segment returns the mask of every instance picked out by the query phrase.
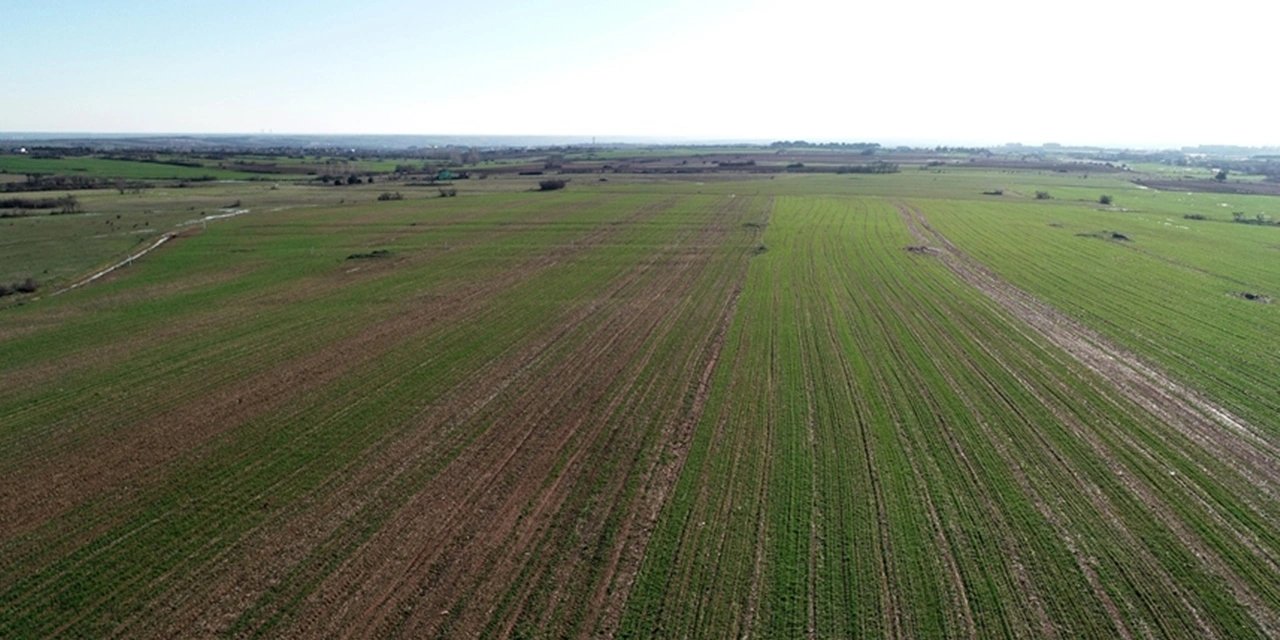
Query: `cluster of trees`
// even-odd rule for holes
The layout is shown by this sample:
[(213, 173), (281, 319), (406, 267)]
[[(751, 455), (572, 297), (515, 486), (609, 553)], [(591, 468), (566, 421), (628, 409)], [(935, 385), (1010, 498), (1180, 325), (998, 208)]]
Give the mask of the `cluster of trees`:
[(1266, 213), (1258, 213), (1252, 218), (1248, 218), (1244, 212), (1233, 212), (1233, 221), (1238, 223), (1247, 224), (1271, 226), (1280, 226), (1280, 222), (1273, 220)]
[(862, 165), (849, 165), (838, 167), (835, 172), (838, 174), (883, 174), (896, 173), (900, 171), (899, 164), (881, 161), (871, 163)]
[(345, 177), (341, 176), (336, 176), (324, 175), (320, 177), (321, 182), (328, 184), (330, 183), (335, 186), (365, 184), (366, 180), (370, 184), (374, 183), (374, 176), (363, 177), (353, 174)]
[(28, 174), (25, 182), (8, 182), (0, 184), (0, 191), (9, 192), (76, 190), (106, 188), (115, 188), (117, 181), (103, 178), (75, 175), (62, 176), (58, 175)]

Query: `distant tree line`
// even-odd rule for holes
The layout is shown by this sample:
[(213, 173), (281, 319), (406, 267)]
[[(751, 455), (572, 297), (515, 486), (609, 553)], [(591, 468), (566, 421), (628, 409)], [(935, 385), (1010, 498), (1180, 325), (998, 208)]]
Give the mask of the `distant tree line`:
[(190, 168), (205, 168), (205, 165), (197, 161), (181, 160), (176, 158), (162, 159), (150, 154), (141, 155), (129, 154), (109, 154), (101, 157), (110, 160), (127, 161), (183, 167)]
[(1245, 224), (1271, 226), (1280, 226), (1280, 222), (1273, 220), (1266, 213), (1258, 213), (1252, 218), (1247, 217), (1245, 212), (1233, 212), (1233, 222)]
[[(95, 189), (127, 188), (146, 188), (148, 183), (135, 181), (125, 182), (119, 180), (75, 175), (64, 176), (60, 175), (27, 174), (25, 182), (9, 182), (0, 184), (0, 192), (11, 192), (53, 191)], [(206, 178), (193, 179), (197, 181), (215, 179), (211, 176)]]
[(834, 167), (828, 166), (808, 166), (800, 162), (791, 163), (785, 166), (786, 172), (799, 173), (825, 173), (848, 174), (881, 174), (896, 173), (900, 171), (899, 164), (880, 161), (871, 163), (860, 165), (845, 165)]
[(829, 149), (864, 151), (870, 150), (873, 151), (882, 147), (879, 143), (863, 142), (848, 143), (840, 142), (815, 143), (802, 140), (789, 141), (785, 140), (772, 142), (769, 146), (772, 148), (806, 148)]
[(838, 167), (834, 172), (838, 174), (884, 174), (897, 173), (900, 171), (900, 167), (897, 163), (893, 163), (881, 161), (877, 161), (868, 164), (858, 165), (846, 165)]
[(933, 150), (940, 153), (961, 153), (990, 156), (994, 154), (989, 149), (981, 147), (946, 146), (936, 146)]
[(59, 214), (77, 213), (80, 209), (79, 200), (74, 196), (69, 194), (64, 196), (52, 198), (22, 198), (14, 197), (0, 199), (0, 209), (36, 210), (43, 209), (57, 209)]

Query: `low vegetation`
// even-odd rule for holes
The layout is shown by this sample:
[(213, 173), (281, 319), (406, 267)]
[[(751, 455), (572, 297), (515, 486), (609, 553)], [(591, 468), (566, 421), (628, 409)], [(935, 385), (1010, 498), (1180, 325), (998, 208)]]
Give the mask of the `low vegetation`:
[(34, 278), (27, 278), (11, 284), (7, 284), (0, 283), (0, 297), (19, 294), (35, 293), (39, 288), (39, 284)]

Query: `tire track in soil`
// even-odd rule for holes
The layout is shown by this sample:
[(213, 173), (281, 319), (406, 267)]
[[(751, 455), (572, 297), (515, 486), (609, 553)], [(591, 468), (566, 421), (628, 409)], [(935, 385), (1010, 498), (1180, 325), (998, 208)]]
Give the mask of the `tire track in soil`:
[[(897, 209), (917, 242), (938, 244), (932, 250), (952, 272), (1084, 366), (1110, 382), (1115, 390), (1139, 407), (1176, 428), (1206, 450), (1235, 459), (1231, 466), (1240, 476), (1258, 482), (1253, 466), (1273, 450), (1259, 432), (1144, 362), (1023, 291), (1009, 284), (962, 252), (928, 224), (921, 211), (901, 203)], [(993, 349), (983, 349), (1021, 383), (1023, 387), (1109, 466), (1127, 489), (1197, 558), (1205, 569), (1225, 582), (1234, 597), (1266, 633), (1280, 633), (1280, 619), (1199, 535), (1192, 532), (1177, 514), (1148, 487), (1130, 474), (1108, 446), (1070, 411), (1063, 410), (1024, 378)], [(1207, 638), (1217, 636), (1169, 575), (1122, 523), (1122, 519), (1098, 486), (1080, 476), (1059, 452), (1052, 455), (1080, 487), (1083, 494), (1129, 544), (1194, 617)], [(1239, 531), (1225, 522), (1207, 504), (1204, 509), (1262, 561), (1270, 564), (1270, 559)], [(1043, 511), (1075, 554), (1080, 553), (1062, 517)], [(1090, 568), (1085, 572), (1117, 624), (1118, 613)], [(1124, 443), (1154, 461), (1157, 455), (1126, 436)], [(1275, 471), (1262, 462), (1264, 475), (1271, 482)], [(1053, 446), (1041, 437), (1041, 444), (1053, 451)], [(1270, 495), (1268, 484), (1258, 487)], [(1176, 401), (1184, 397), (1191, 406)], [(1116, 627), (1126, 636), (1123, 624)]]

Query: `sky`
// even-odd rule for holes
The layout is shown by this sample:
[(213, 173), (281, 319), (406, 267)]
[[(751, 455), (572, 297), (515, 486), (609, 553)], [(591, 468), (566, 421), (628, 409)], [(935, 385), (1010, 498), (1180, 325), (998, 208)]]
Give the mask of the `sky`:
[(139, 133), (341, 133), (593, 136), (635, 136), (696, 140), (791, 139), (990, 145), (1012, 142), (1164, 147), (1200, 144), (1280, 145), (1273, 43), (1280, 10), (1262, 2), (933, 0), (740, 2), (491, 0), (482, 3), (393, 0), (332, 1), (0, 0), (0, 131)]

